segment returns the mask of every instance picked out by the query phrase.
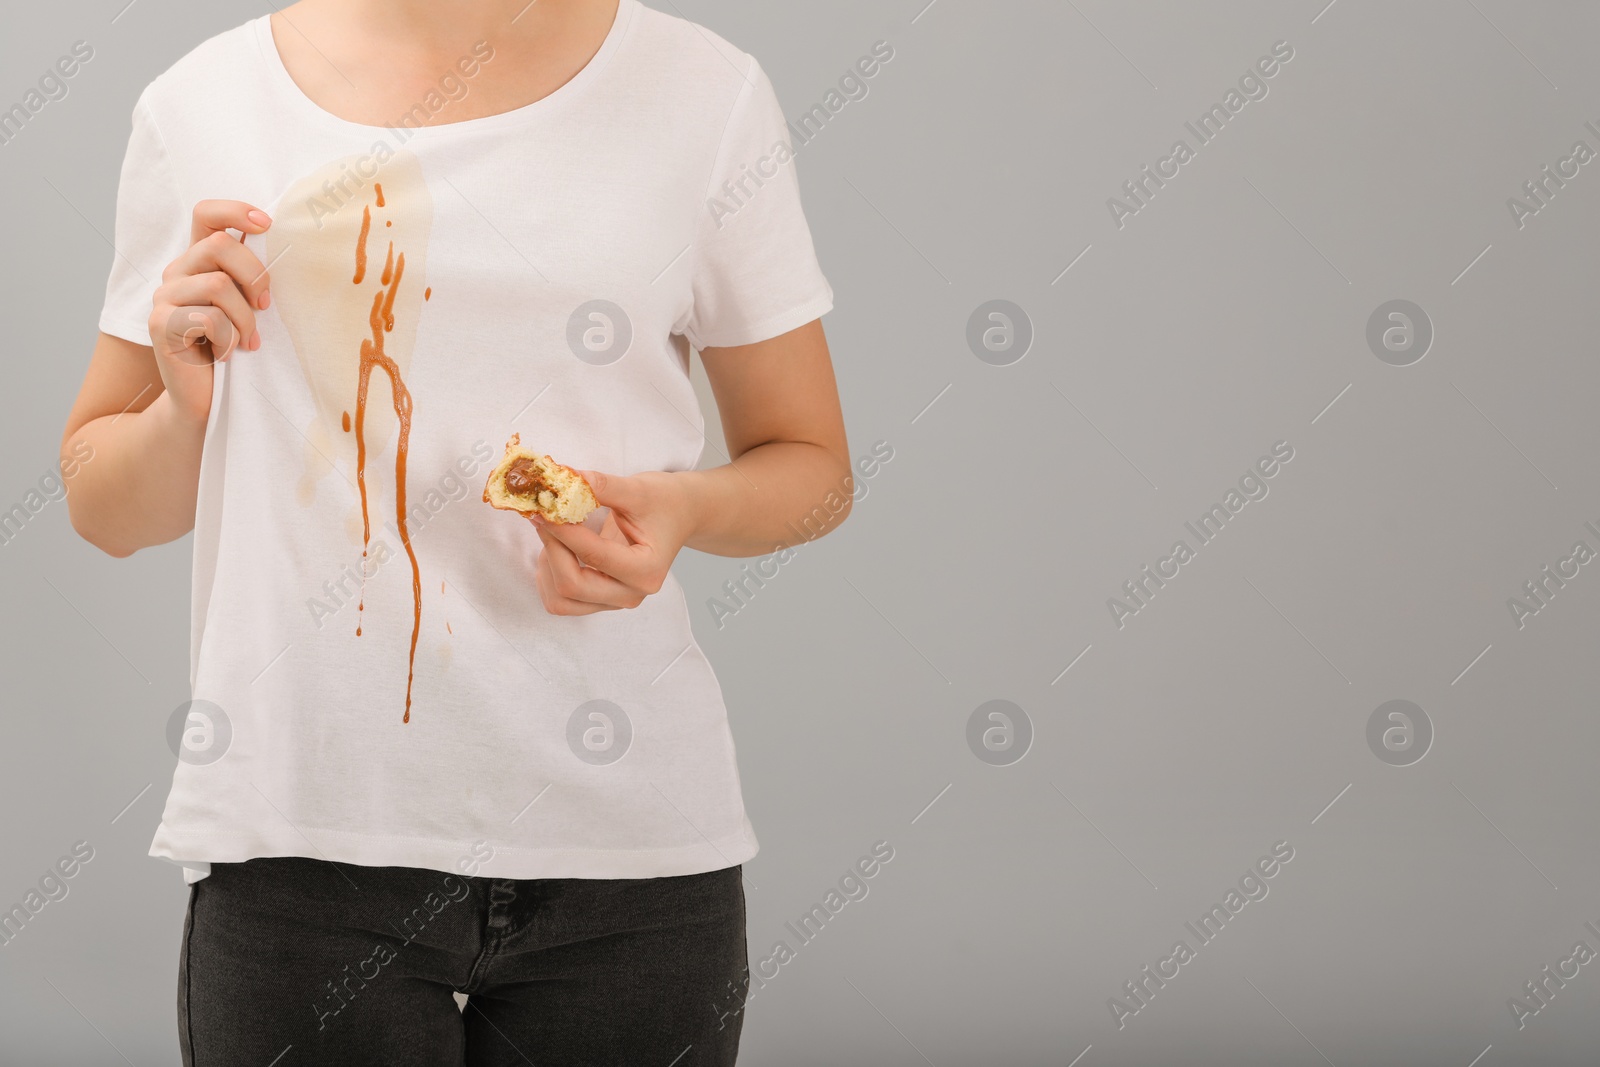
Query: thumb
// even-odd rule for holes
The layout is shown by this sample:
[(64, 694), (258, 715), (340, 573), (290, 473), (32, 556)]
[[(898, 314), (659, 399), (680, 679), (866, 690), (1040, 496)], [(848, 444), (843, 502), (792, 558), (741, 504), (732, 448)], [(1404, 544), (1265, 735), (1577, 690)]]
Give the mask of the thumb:
[(639, 499), (637, 480), (629, 476), (617, 475), (588, 470), (579, 470), (580, 474), (589, 485), (600, 505), (627, 513), (633, 510)]

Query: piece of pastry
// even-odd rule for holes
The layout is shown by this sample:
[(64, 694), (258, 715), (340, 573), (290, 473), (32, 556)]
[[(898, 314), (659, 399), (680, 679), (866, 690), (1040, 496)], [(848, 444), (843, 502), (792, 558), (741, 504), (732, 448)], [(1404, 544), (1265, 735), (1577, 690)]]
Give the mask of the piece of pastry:
[(549, 456), (537, 453), (521, 445), (519, 435), (514, 433), (506, 444), (504, 458), (490, 473), (482, 499), (497, 509), (514, 511), (527, 515), (537, 514), (553, 524), (580, 523), (598, 504), (591, 488), (578, 471), (553, 461)]

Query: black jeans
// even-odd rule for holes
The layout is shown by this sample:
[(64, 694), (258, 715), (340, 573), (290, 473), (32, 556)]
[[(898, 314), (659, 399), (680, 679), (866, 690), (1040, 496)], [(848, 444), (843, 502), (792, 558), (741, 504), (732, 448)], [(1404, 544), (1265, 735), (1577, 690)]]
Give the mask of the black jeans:
[[(398, 867), (362, 867), (301, 858), (273, 858), (213, 866), (211, 875), (192, 886), (179, 973), (179, 1023), (184, 1067), (362, 1067), (511, 1067), (727, 1067), (735, 1063), (748, 978), (741, 867), (694, 875), (641, 879), (493, 879)], [(468, 995), (467, 1008), (459, 1010), (453, 991)]]

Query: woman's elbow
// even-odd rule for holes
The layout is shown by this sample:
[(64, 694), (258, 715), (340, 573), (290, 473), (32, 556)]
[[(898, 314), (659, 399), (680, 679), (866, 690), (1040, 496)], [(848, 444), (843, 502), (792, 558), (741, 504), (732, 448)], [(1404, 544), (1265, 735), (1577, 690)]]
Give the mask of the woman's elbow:
[(114, 536), (114, 532), (103, 523), (97, 523), (81, 502), (75, 506), (70, 495), (68, 501), (69, 520), (74, 531), (87, 543), (114, 558), (126, 558), (134, 554), (138, 548)]

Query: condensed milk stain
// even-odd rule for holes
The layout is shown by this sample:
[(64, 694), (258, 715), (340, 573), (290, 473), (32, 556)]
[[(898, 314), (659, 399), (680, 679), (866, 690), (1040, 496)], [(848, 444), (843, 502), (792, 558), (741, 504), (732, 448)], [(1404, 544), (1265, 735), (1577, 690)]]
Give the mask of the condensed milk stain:
[(364, 279), (366, 267), (366, 245), (371, 223), (371, 210), (369, 206), (364, 206), (361, 228), (356, 251), (356, 263), (353, 284), (359, 285)]
[[(409, 653), (404, 722), (409, 723), (417, 644), (420, 631), (422, 594), (419, 566), (409, 534), (406, 504), (407, 462), (413, 400), (397, 364), (385, 351), (385, 337), (395, 326), (393, 307), (405, 270), (405, 252), (397, 253), (391, 239), (380, 281), (382, 287), (375, 292), (367, 319), (371, 336), (360, 341), (360, 361), (354, 423), (357, 451), (357, 481), (360, 494), (363, 529), (363, 577), (370, 545), (370, 521), (366, 477), (366, 451), (365, 422), (370, 381), (374, 368), (382, 371), (388, 379), (398, 428), (395, 465), (396, 520), (400, 536), (412, 568), (414, 611)], [(356, 267), (353, 284), (360, 284), (365, 274), (372, 208), (366, 207), (355, 253)], [(376, 207), (385, 207), (381, 185), (374, 185)], [(364, 595), (357, 613), (364, 612)], [(358, 620), (357, 635), (363, 631)]]

